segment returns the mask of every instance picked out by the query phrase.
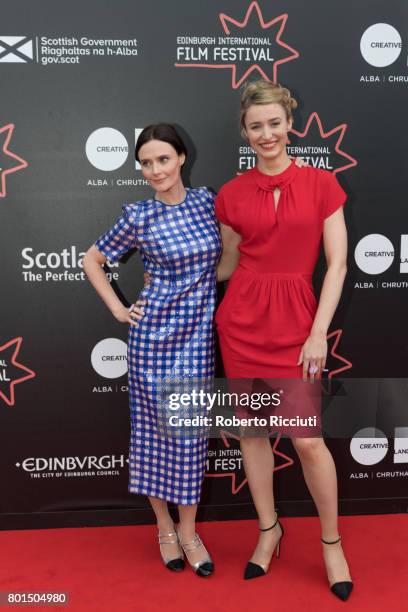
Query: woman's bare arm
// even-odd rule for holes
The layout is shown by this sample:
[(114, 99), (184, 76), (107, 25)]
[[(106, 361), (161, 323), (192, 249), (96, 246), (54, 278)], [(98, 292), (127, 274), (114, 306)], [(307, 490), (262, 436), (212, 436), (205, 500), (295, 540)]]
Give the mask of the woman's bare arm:
[(321, 372), (325, 365), (327, 354), (327, 332), (340, 299), (347, 270), (347, 233), (344, 218), (343, 208), (341, 207), (325, 220), (323, 232), (323, 244), (327, 264), (327, 268), (320, 295), (319, 302), (310, 334), (302, 348), (299, 359), (298, 364), (303, 363), (303, 378), (306, 379), (310, 363), (317, 364)]
[[(222, 253), (217, 268), (217, 281), (219, 282), (228, 280), (231, 276), (235, 269), (239, 260), (240, 252), (239, 254), (238, 246), (241, 240), (241, 236), (232, 230), (229, 226), (220, 223), (220, 228), (222, 243)], [(138, 300), (134, 305), (133, 317), (137, 320), (141, 320), (144, 315), (144, 310), (143, 306), (146, 304), (146, 300)], [(150, 285), (150, 276), (145, 273), (144, 277), (146, 286)]]
[(230, 227), (221, 223), (220, 228), (222, 243), (222, 253), (217, 268), (217, 281), (219, 282), (228, 280), (234, 271), (238, 263), (240, 255), (238, 248), (238, 246), (241, 241), (241, 236), (238, 234)]
[(107, 278), (102, 266), (106, 263), (107, 259), (97, 248), (94, 244), (88, 250), (83, 260), (83, 268), (89, 280), (114, 317), (120, 322), (133, 324), (129, 311), (122, 303), (117, 296)]
[(341, 207), (324, 221), (323, 240), (323, 244), (327, 265), (327, 269), (321, 291), (318, 308), (315, 317), (311, 332), (314, 333), (320, 333), (326, 335), (331, 322), (340, 299), (347, 270), (347, 233), (344, 218), (343, 208)]

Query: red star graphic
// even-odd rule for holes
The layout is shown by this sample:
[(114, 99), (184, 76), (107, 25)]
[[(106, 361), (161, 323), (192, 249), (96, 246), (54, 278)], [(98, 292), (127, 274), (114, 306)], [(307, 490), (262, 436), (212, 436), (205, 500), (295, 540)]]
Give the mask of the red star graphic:
[[(15, 402), (14, 391), (14, 386), (36, 376), (35, 372), (23, 365), (17, 362), (16, 358), (19, 352), (23, 338), (19, 337), (8, 342), (2, 346), (0, 346), (0, 353), (7, 350), (15, 344), (15, 347), (11, 359), (11, 364), (17, 368), (27, 373), (19, 378), (16, 378), (10, 382), (9, 396), (5, 395), (0, 389), (0, 396), (9, 406), (13, 406)], [(2, 370), (2, 366), (0, 366), (0, 371)]]
[[(2, 170), (0, 166), (1, 183), (0, 192), (0, 197), (4, 197), (7, 195), (6, 190), (6, 176), (15, 172), (25, 168), (29, 165), (26, 161), (10, 151), (8, 148), (14, 129), (14, 124), (9, 124), (0, 128), (0, 136), (3, 132), (7, 133), (3, 144), (2, 151), (7, 158), (10, 158), (16, 161), (17, 163), (6, 169)], [(0, 161), (2, 167), (4, 162)]]
[(307, 136), (312, 123), (314, 121), (316, 122), (318, 127), (321, 138), (325, 139), (330, 137), (334, 134), (338, 132), (338, 137), (336, 143), (335, 150), (337, 154), (347, 159), (349, 163), (337, 168), (333, 172), (334, 175), (340, 172), (357, 165), (357, 161), (349, 155), (342, 151), (340, 147), (344, 137), (345, 132), (347, 128), (347, 124), (343, 123), (327, 132), (324, 132), (322, 124), (317, 112), (313, 112), (310, 116), (306, 124), (305, 130), (302, 133), (292, 128), (291, 132), (301, 138), (303, 138)]
[[(238, 475), (236, 471), (226, 473), (206, 473), (204, 477), (221, 478), (231, 478), (231, 493), (234, 495), (240, 492), (248, 481), (246, 477), (237, 485)], [(274, 441), (271, 448), (274, 455), (284, 459), (286, 461), (274, 467), (274, 472), (288, 467), (295, 462), (289, 456), (276, 449), (282, 436), (279, 433)], [(229, 439), (233, 439), (238, 441), (241, 439), (237, 435), (225, 430), (221, 430), (220, 432), (225, 448), (230, 448), (230, 444)]]
[(330, 350), (330, 355), (341, 362), (346, 365), (344, 365), (335, 369), (330, 371), (328, 375), (328, 379), (332, 378), (336, 375), (349, 369), (352, 368), (352, 362), (351, 362), (337, 353), (336, 350), (341, 338), (343, 332), (342, 328), (334, 331), (327, 335), (328, 342), (332, 337), (334, 340)]
[[(328, 334), (327, 338), (329, 349), (328, 357), (331, 357), (338, 362), (341, 362), (342, 365), (333, 369), (329, 370), (327, 379), (321, 379), (321, 389), (323, 395), (330, 396), (333, 394), (333, 384), (336, 380), (335, 376), (352, 368), (352, 363), (344, 357), (340, 355), (336, 352), (340, 340), (343, 333), (343, 329), (338, 329)], [(334, 394), (335, 395), (339, 392), (335, 389)]]
[[(255, 1), (250, 4), (242, 23), (222, 13), (219, 16), (221, 22), (225, 33), (230, 36), (230, 30), (227, 24), (229, 22), (242, 29), (246, 27), (250, 18), (252, 11), (256, 11), (261, 28), (266, 29), (270, 28), (277, 23), (282, 22), (275, 39), (276, 43), (290, 52), (290, 55), (282, 59), (275, 61), (273, 65), (273, 74), (272, 81), (277, 82), (277, 72), (278, 66), (287, 62), (298, 58), (300, 53), (281, 40), (281, 36), (284, 30), (288, 18), (288, 14), (283, 14), (275, 18), (268, 22), (264, 21), (262, 13), (258, 3)], [(232, 64), (232, 86), (234, 89), (239, 87), (253, 71), (257, 70), (264, 79), (270, 81), (269, 76), (263, 71), (259, 65), (255, 64), (247, 70), (238, 82), (236, 80), (236, 66)]]
[(275, 42), (280, 46), (289, 51), (289, 55), (273, 62), (272, 80), (258, 64), (254, 64), (244, 72), (244, 73), (237, 81), (237, 69), (236, 64), (219, 64), (187, 63), (183, 64), (179, 63), (174, 64), (177, 67), (194, 67), (201, 68), (232, 69), (232, 85), (233, 89), (237, 89), (248, 77), (253, 71), (258, 71), (262, 78), (268, 81), (277, 82), (277, 75), (278, 67), (283, 64), (292, 60), (297, 59), (301, 54), (280, 39), (285, 28), (288, 17), (288, 14), (282, 14), (268, 22), (265, 22), (260, 8), (257, 1), (252, 1), (248, 8), (244, 18), (241, 22), (223, 13), (218, 14), (225, 34), (229, 36), (231, 32), (228, 23), (232, 24), (237, 27), (243, 29), (246, 27), (253, 11), (257, 14), (259, 23), (262, 30), (268, 29), (281, 22), (281, 24), (275, 38)]

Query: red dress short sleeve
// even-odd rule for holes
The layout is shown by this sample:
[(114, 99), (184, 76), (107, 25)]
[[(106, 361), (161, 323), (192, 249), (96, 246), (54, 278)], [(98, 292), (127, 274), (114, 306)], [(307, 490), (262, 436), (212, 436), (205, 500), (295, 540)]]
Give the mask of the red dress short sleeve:
[(324, 179), (324, 183), (322, 191), (322, 220), (326, 219), (334, 213), (339, 207), (344, 205), (347, 198), (346, 194), (338, 182), (334, 174), (329, 172), (325, 172), (321, 175)]
[[(279, 174), (271, 175), (261, 172), (257, 166), (223, 185), (216, 201), (216, 214), (220, 221), (230, 226), (241, 238), (239, 245), (239, 262), (231, 277), (224, 297), (215, 317), (226, 376), (233, 381), (229, 387), (232, 392), (249, 392), (272, 388), (282, 389), (284, 393), (280, 409), (282, 416), (292, 423), (299, 417), (304, 424), (275, 430), (291, 437), (313, 437), (321, 435), (320, 422), (320, 395), (318, 387), (302, 380), (302, 365), (298, 363), (302, 347), (310, 334), (317, 308), (317, 300), (314, 294), (312, 276), (320, 253), (323, 229), (323, 219), (344, 203), (345, 195), (335, 178), (327, 171), (310, 167), (299, 168), (293, 162)], [(274, 408), (272, 416), (279, 416)], [(310, 416), (316, 420), (311, 426)]]
[[(299, 168), (292, 162), (284, 171), (276, 175), (267, 175), (255, 167), (223, 185), (216, 201), (216, 213), (220, 221), (228, 225), (242, 237), (239, 246), (239, 262), (230, 280), (223, 300), (216, 314), (216, 321), (225, 370), (228, 378), (266, 377), (283, 377), (296, 378), (302, 375), (302, 367), (297, 364), (302, 346), (310, 333), (317, 308), (317, 301), (313, 290), (312, 277), (320, 252), (325, 219), (345, 203), (346, 195), (334, 176), (329, 171), (310, 167)], [(276, 188), (281, 192), (276, 202), (274, 197)]]

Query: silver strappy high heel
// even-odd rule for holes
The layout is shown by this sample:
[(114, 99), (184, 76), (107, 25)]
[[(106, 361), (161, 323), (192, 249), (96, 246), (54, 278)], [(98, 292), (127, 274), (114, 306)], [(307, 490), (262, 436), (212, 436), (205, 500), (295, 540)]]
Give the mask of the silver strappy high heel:
[(173, 571), (179, 572), (183, 570), (185, 566), (184, 557), (182, 550), (180, 550), (180, 556), (176, 558), (170, 559), (166, 556), (164, 552), (162, 547), (168, 544), (180, 544), (177, 534), (175, 531), (163, 534), (159, 532), (158, 537), (160, 552), (164, 565), (169, 569)]
[[(192, 541), (182, 543), (178, 532), (179, 543), (186, 556), (188, 561), (192, 568), (198, 576), (205, 577), (209, 576), (213, 573), (214, 569), (214, 565), (211, 558), (202, 541), (196, 532)], [(192, 563), (189, 558), (188, 553), (200, 547), (203, 548), (206, 554), (205, 558), (195, 563)]]

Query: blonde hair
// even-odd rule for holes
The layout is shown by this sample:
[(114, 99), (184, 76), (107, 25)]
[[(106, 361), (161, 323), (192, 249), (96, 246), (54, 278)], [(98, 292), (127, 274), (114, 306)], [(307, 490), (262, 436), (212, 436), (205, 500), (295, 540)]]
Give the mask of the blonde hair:
[(245, 138), (245, 120), (246, 114), (250, 106), (276, 103), (282, 106), (286, 114), (287, 120), (293, 120), (292, 110), (296, 109), (298, 105), (295, 99), (291, 97), (290, 90), (280, 85), (264, 80), (257, 80), (246, 85), (241, 96), (240, 117), (241, 135)]

